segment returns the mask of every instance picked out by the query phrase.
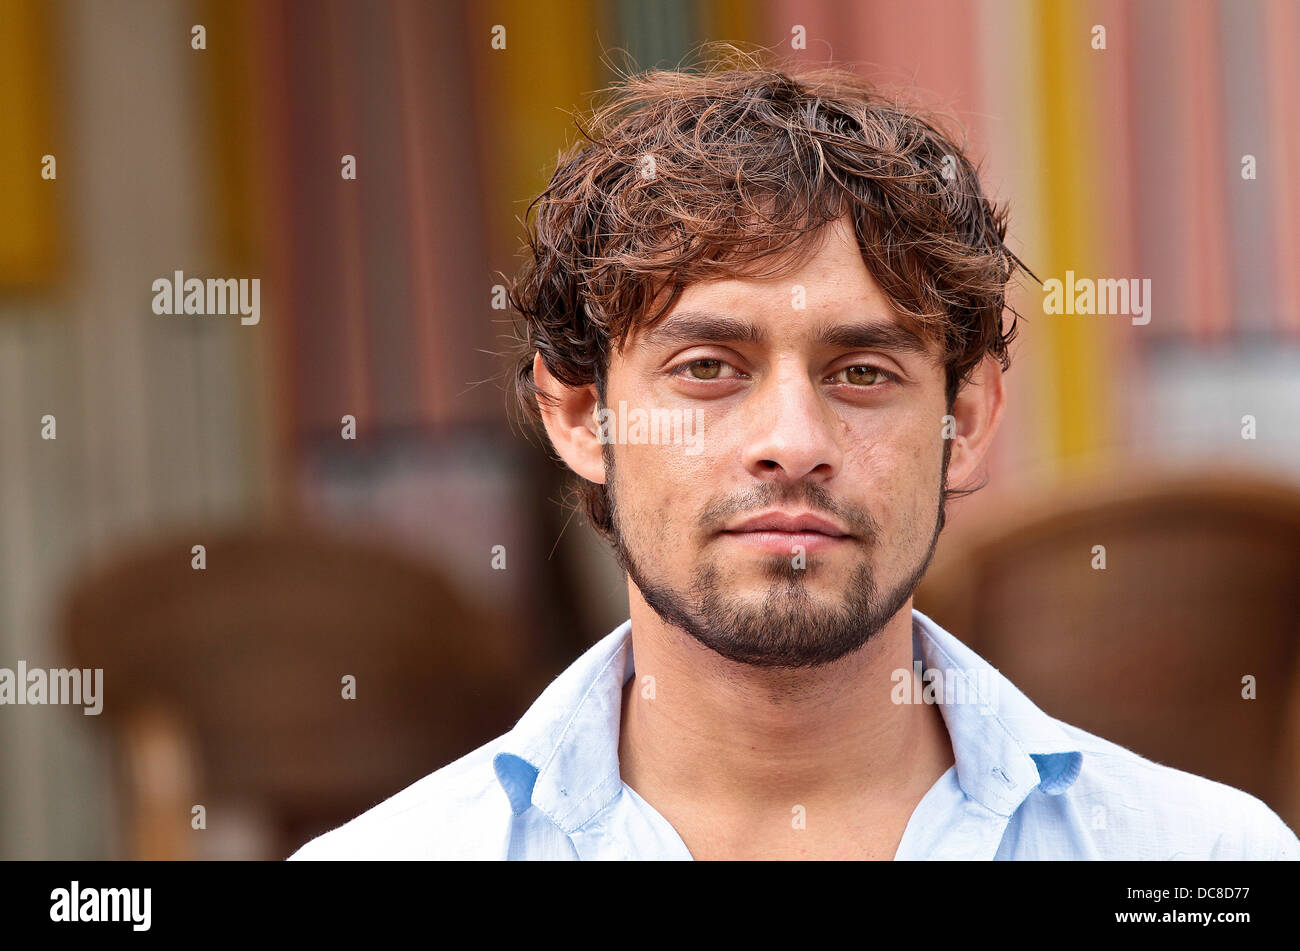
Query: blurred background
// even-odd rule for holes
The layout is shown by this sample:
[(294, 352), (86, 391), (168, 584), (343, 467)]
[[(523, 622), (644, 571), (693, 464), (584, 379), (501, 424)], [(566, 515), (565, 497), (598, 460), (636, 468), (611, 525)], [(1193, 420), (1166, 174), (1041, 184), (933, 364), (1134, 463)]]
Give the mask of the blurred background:
[[(0, 706), (0, 858), (277, 857), (509, 728), (551, 677), (627, 616), (623, 580), (589, 528), (565, 509), (562, 471), (510, 426), (498, 374), (510, 318), (497, 289), (521, 265), (519, 220), (575, 132), (569, 113), (624, 68), (674, 65), (706, 39), (761, 45), (812, 62), (841, 62), (960, 121), (993, 198), (1011, 203), (1012, 247), (1039, 277), (1150, 278), (1152, 319), (1044, 315), (1042, 288), (1022, 285), (1011, 296), (1024, 320), (1008, 380), (1010, 404), (983, 490), (958, 504), (917, 604), (990, 659), (1046, 711), (1166, 763), (1245, 788), (1300, 825), (1300, 501), (1300, 2), (971, 0), (361, 3), (0, 0), (0, 667), (104, 667), (104, 714), (72, 706)], [(261, 321), (154, 315), (152, 281), (184, 276), (260, 278)]]

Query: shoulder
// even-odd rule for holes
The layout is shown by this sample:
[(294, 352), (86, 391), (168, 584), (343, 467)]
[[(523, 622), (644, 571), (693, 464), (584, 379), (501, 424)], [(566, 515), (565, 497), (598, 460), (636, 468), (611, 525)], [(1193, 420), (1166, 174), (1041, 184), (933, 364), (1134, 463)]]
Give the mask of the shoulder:
[(1204, 859), (1300, 859), (1300, 840), (1275, 812), (1259, 798), (1232, 786), (1152, 761), (1124, 747), (1067, 724), (1060, 724), (1083, 754), (1082, 770), (1065, 797), (1099, 858)]
[(507, 797), (497, 781), (491, 763), (502, 737), (498, 738), (426, 776), (348, 822), (309, 841), (290, 856), (289, 860), (334, 860), (484, 858), (504, 857), (512, 814)]

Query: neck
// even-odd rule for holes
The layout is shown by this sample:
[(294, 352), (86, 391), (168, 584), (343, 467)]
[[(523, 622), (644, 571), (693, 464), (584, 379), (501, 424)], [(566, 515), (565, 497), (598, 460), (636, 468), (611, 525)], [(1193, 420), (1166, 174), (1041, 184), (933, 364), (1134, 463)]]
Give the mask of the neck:
[[(624, 689), (619, 752), (621, 778), (651, 803), (681, 810), (697, 802), (710, 813), (740, 817), (781, 809), (787, 815), (792, 802), (829, 810), (861, 809), (864, 803), (914, 804), (953, 762), (951, 746), (938, 705), (893, 703), (896, 669), (913, 678), (911, 599), (864, 647), (832, 664), (799, 670), (760, 668), (727, 660), (660, 618), (629, 585), (635, 676)], [(920, 696), (920, 682), (913, 682), (913, 696)]]

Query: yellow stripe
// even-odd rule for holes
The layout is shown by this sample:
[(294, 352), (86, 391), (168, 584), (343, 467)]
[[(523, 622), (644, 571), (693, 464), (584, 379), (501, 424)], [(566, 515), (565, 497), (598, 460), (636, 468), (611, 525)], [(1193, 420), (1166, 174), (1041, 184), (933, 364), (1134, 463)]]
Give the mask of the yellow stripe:
[[(560, 147), (579, 138), (568, 111), (585, 104), (586, 95), (605, 82), (597, 74), (597, 32), (607, 48), (613, 45), (611, 27), (598, 22), (590, 0), (565, 0), (544, 4), (529, 0), (507, 0), (474, 11), (468, 19), (469, 41), (482, 69), (490, 100), (481, 106), (485, 116), (487, 174), (490, 182), (488, 219), (495, 227), (491, 237), (496, 261), (515, 253), (520, 236), (514, 221), (549, 180)], [(491, 49), (492, 26), (505, 27), (506, 49)]]
[(204, 158), (207, 164), (202, 178), (221, 247), (233, 270), (248, 270), (264, 259), (263, 233), (258, 220), (260, 204), (255, 198), (255, 159), (265, 154), (266, 145), (260, 138), (260, 129), (253, 116), (260, 95), (252, 79), (257, 67), (253, 38), (252, 10), (247, 2), (232, 3), (219, 0), (202, 0), (200, 8), (211, 48), (214, 37), (220, 38), (218, 53), (195, 60), (203, 70), (200, 104), (208, 114)]
[[(50, 6), (35, 0), (0, 0), (0, 118), (0, 195), (4, 196), (0, 209), (0, 286), (16, 287), (46, 285), (54, 282), (60, 262), (59, 195), (74, 164), (89, 169), (94, 162), (72, 163), (54, 140), (54, 125), (51, 119), (51, 85), (56, 81), (52, 53)], [(42, 179), (43, 155), (54, 155), (57, 180)]]
[[(1077, 0), (1061, 0), (1041, 5), (1038, 23), (1042, 97), (1039, 104), (1042, 134), (1044, 248), (1042, 277), (1064, 279), (1067, 268), (1078, 277), (1096, 277), (1097, 220), (1096, 213), (1097, 181), (1085, 159), (1095, 152), (1083, 135), (1092, 126), (1087, 113), (1091, 99), (1083, 95), (1087, 74), (1083, 58), (1116, 56), (1114, 51), (1094, 51), (1091, 47), (1091, 28), (1095, 20), (1086, 19)], [(1107, 441), (1110, 403), (1101, 326), (1090, 316), (1045, 315), (1040, 312), (1033, 315), (1045, 340), (1042, 352), (1048, 357), (1054, 410), (1048, 417), (1050, 429), (1045, 444), (1056, 447), (1054, 455), (1065, 462), (1101, 448)]]
[(702, 22), (708, 37), (736, 43), (740, 42), (751, 43), (757, 42), (756, 15), (752, 0), (711, 0), (703, 8)]

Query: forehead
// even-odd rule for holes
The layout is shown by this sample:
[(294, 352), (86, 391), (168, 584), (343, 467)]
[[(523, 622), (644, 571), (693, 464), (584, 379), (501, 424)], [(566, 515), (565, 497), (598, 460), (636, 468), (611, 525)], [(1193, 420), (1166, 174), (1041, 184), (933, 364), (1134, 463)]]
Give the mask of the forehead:
[(756, 279), (736, 278), (702, 283), (688, 287), (678, 302), (678, 307), (692, 307), (704, 298), (715, 300), (733, 297), (740, 301), (767, 304), (784, 299), (789, 310), (796, 309), (797, 291), (802, 290), (804, 309), (826, 310), (838, 307), (870, 306), (874, 309), (891, 309), (887, 297), (872, 276), (864, 261), (853, 229), (847, 218), (841, 218), (805, 236), (791, 251), (800, 253), (798, 257), (778, 258), (773, 263), (781, 268), (776, 274)]
[[(868, 269), (849, 218), (841, 218), (807, 235), (798, 249), (801, 254), (779, 262), (776, 272), (759, 278), (739, 277), (704, 281), (687, 286), (666, 314), (650, 327), (637, 327), (629, 336), (627, 349), (706, 340), (733, 340), (761, 345), (785, 345), (808, 342), (848, 348), (882, 346), (937, 358), (937, 346), (915, 321), (903, 318)], [(662, 306), (662, 298), (650, 312)]]

